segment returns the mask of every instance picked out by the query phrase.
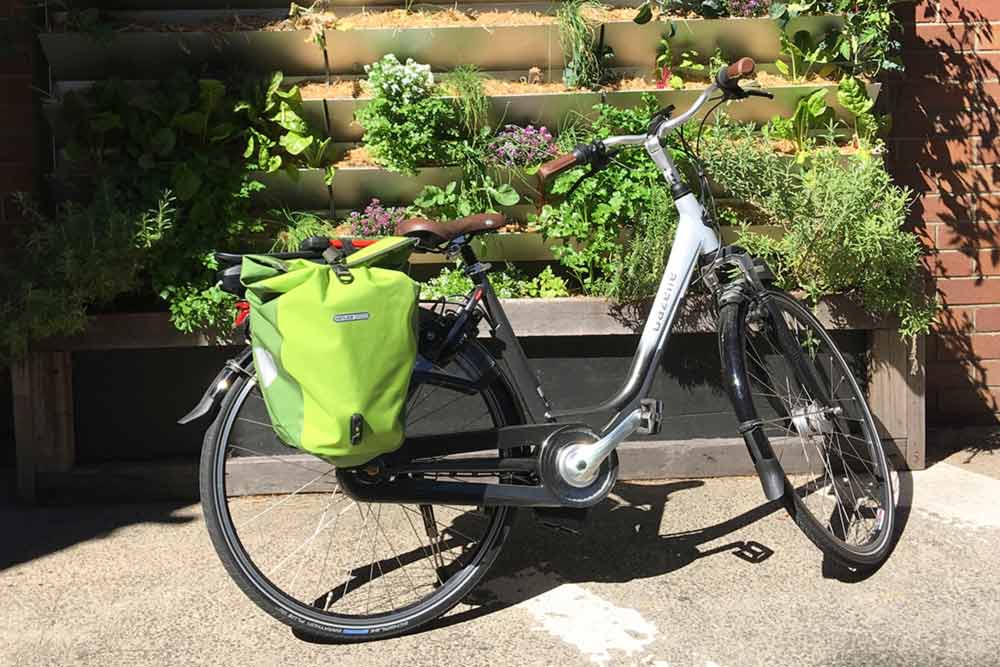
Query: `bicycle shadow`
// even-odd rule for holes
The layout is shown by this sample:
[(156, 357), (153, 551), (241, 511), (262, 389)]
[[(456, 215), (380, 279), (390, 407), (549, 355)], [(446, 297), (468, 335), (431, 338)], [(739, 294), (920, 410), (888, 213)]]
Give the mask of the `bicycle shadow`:
[[(703, 558), (725, 554), (731, 554), (751, 564), (760, 564), (776, 552), (768, 546), (753, 540), (736, 540), (708, 548), (704, 546), (750, 526), (785, 508), (780, 501), (770, 501), (717, 524), (682, 533), (660, 534), (660, 525), (672, 494), (704, 486), (703, 481), (685, 480), (656, 485), (620, 483), (613, 494), (627, 502), (606, 501), (593, 510), (587, 534), (580, 537), (580, 549), (567, 559), (565, 541), (536, 531), (512, 536), (512, 541), (522, 537), (521, 545), (538, 544), (506, 552), (483, 581), (463, 602), (476, 606), (435, 620), (416, 632), (429, 631), (473, 620), (524, 602), (566, 583), (621, 583), (671, 574)], [(824, 554), (821, 569), (822, 578), (848, 583), (860, 583), (871, 577), (885, 565), (906, 529), (913, 497), (912, 475), (901, 469), (898, 476), (898, 495), (895, 533), (889, 555), (877, 567), (866, 570), (853, 570)], [(515, 577), (523, 571), (534, 571), (537, 576)], [(807, 542), (802, 542), (802, 549), (812, 548)], [(613, 554), (613, 558), (605, 558), (603, 554)]]
[[(671, 511), (671, 498), (679, 493), (705, 486), (701, 480), (678, 480), (660, 483), (620, 482), (606, 501), (591, 510), (584, 533), (576, 537), (548, 530), (533, 522), (529, 512), (524, 512), (509, 541), (518, 547), (505, 549), (486, 577), (463, 601), (469, 608), (444, 616), (414, 630), (414, 635), (477, 619), (517, 605), (568, 583), (620, 583), (668, 575), (707, 557), (731, 554), (751, 564), (760, 564), (776, 553), (772, 548), (752, 539), (740, 539), (705, 548), (709, 544), (742, 530), (775, 513), (785, 511), (781, 501), (769, 501), (721, 522), (694, 530), (661, 534), (665, 512)], [(905, 530), (913, 495), (912, 479), (908, 471), (899, 471), (897, 520), (893, 548)], [(821, 576), (847, 583), (858, 583), (872, 576), (882, 566), (863, 572), (851, 570), (824, 555)], [(364, 564), (316, 601), (339, 599), (364, 583), (359, 579), (370, 575), (371, 567)], [(424, 556), (417, 550), (378, 563), (377, 568), (383, 576)], [(469, 514), (454, 518), (452, 540), (474, 526)], [(323, 639), (293, 630), (298, 639), (313, 643), (330, 643)], [(812, 548), (804, 540), (800, 548)], [(457, 546), (448, 541), (445, 548)]]

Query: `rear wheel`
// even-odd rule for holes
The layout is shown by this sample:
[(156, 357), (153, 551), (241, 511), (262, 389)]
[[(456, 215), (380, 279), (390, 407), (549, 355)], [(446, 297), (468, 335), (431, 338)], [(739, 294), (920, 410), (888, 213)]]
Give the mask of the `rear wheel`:
[[(263, 610), (300, 632), (331, 641), (363, 641), (405, 633), (447, 612), (473, 588), (496, 558), (509, 533), (515, 510), (505, 507), (476, 508), (435, 505), (410, 505), (355, 502), (338, 487), (334, 468), (319, 459), (287, 447), (275, 438), (255, 377), (247, 377), (232, 386), (204, 440), (201, 465), (201, 494), (206, 523), (217, 553), (234, 581)], [(475, 396), (428, 384), (411, 388), (407, 412), (407, 435), (421, 435), (504, 426), (525, 422), (502, 377)], [(474, 356), (460, 352), (452, 363), (465, 373), (476, 373)]]
[(786, 477), (786, 507), (797, 524), (818, 547), (841, 562), (855, 568), (870, 568), (879, 565), (892, 549), (895, 512), (893, 472), (864, 395), (853, 370), (829, 334), (808, 309), (787, 294), (775, 291), (761, 295), (773, 305), (773, 313), (763, 306), (761, 298), (725, 305), (720, 315), (720, 328), (730, 353), (743, 357), (730, 365), (740, 377), (732, 380), (748, 388), (736, 412), (744, 423), (758, 422), (783, 465)]

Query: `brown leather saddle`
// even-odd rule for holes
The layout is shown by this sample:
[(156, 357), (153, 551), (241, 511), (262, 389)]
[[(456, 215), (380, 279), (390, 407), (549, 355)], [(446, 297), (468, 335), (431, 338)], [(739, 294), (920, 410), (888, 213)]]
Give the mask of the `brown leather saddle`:
[(448, 221), (439, 222), (421, 218), (406, 219), (396, 225), (396, 235), (419, 238), (419, 246), (432, 248), (443, 245), (463, 235), (469, 238), (481, 233), (496, 231), (506, 226), (508, 222), (502, 214), (494, 213), (488, 213), (468, 216)]

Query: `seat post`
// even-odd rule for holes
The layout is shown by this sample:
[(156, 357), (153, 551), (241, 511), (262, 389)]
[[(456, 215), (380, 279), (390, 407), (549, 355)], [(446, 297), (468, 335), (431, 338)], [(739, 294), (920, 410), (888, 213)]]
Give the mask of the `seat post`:
[(465, 266), (464, 273), (470, 277), (475, 284), (481, 284), (487, 272), (491, 269), (491, 265), (480, 261), (470, 243), (471, 239), (464, 235), (462, 235), (451, 242), (452, 249), (456, 247)]

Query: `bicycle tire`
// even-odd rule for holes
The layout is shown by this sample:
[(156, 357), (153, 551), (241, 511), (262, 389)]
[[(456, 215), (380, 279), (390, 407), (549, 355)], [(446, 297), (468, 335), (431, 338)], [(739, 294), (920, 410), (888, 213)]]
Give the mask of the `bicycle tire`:
[[(878, 568), (894, 547), (895, 507), (893, 472), (866, 400), (847, 361), (828, 332), (808, 308), (784, 292), (768, 290), (754, 297), (724, 305), (720, 311), (719, 325), (721, 353), (732, 383), (742, 382), (756, 399), (740, 401), (732, 386), (728, 387), (738, 417), (744, 424), (759, 420), (773, 448), (784, 429), (786, 442), (797, 440), (804, 460), (810, 467), (803, 477), (810, 478), (816, 465), (823, 468), (821, 477), (796, 486), (783, 467), (785, 490), (782, 503), (796, 524), (819, 549), (841, 563), (857, 571)], [(757, 349), (753, 341), (774, 330), (771, 312), (763, 306), (764, 299), (785, 318), (791, 317), (809, 330), (793, 334), (797, 345), (801, 339), (814, 341), (800, 350), (802, 356), (791, 362), (782, 349), (769, 356)], [(833, 389), (835, 373), (840, 372), (836, 387), (828, 403), (837, 403), (838, 415), (810, 395), (803, 377), (802, 363), (812, 363), (816, 369), (828, 363), (830, 384)], [(849, 515), (867, 515), (878, 534), (862, 545), (848, 543), (850, 527), (843, 525)], [(797, 387), (787, 377), (788, 398), (781, 396), (780, 382), (761, 378), (765, 358), (781, 356), (786, 376), (794, 376)], [(817, 516), (817, 510), (809, 502), (832, 491), (834, 507), (831, 517)], [(862, 432), (870, 460), (856, 461), (862, 438), (855, 433)], [(867, 484), (878, 489), (859, 499)], [(854, 509), (847, 510), (843, 496), (854, 502)], [(820, 491), (819, 481), (825, 481), (831, 491)], [(826, 422), (811, 423), (821, 412)], [(834, 399), (841, 389), (850, 396)], [(743, 359), (726, 359), (732, 354), (741, 354)], [(823, 359), (820, 345), (830, 350)], [(817, 433), (822, 435), (823, 446), (817, 445)], [(819, 453), (819, 457), (809, 458), (809, 452)], [(845, 442), (851, 453), (844, 452)], [(824, 432), (833, 423), (832, 431)], [(773, 419), (762, 418), (774, 414)]]
[[(474, 556), (426, 598), (391, 613), (367, 617), (347, 617), (334, 615), (308, 607), (270, 582), (248, 556), (233, 528), (225, 490), (225, 463), (220, 461), (227, 448), (226, 424), (231, 424), (241, 401), (246, 399), (252, 378), (242, 378), (229, 389), (217, 417), (206, 433), (202, 450), (200, 477), (200, 487), (206, 525), (214, 547), (228, 574), (244, 593), (262, 610), (293, 629), (296, 634), (333, 643), (352, 643), (381, 639), (411, 632), (444, 614), (462, 600), (483, 577), (495, 560), (508, 537), (516, 514), (515, 507), (494, 507), (489, 527)], [(501, 375), (480, 393), (489, 406), (494, 426), (523, 424), (524, 417), (505, 379)], [(456, 363), (471, 365), (477, 356), (460, 351), (456, 357)]]

